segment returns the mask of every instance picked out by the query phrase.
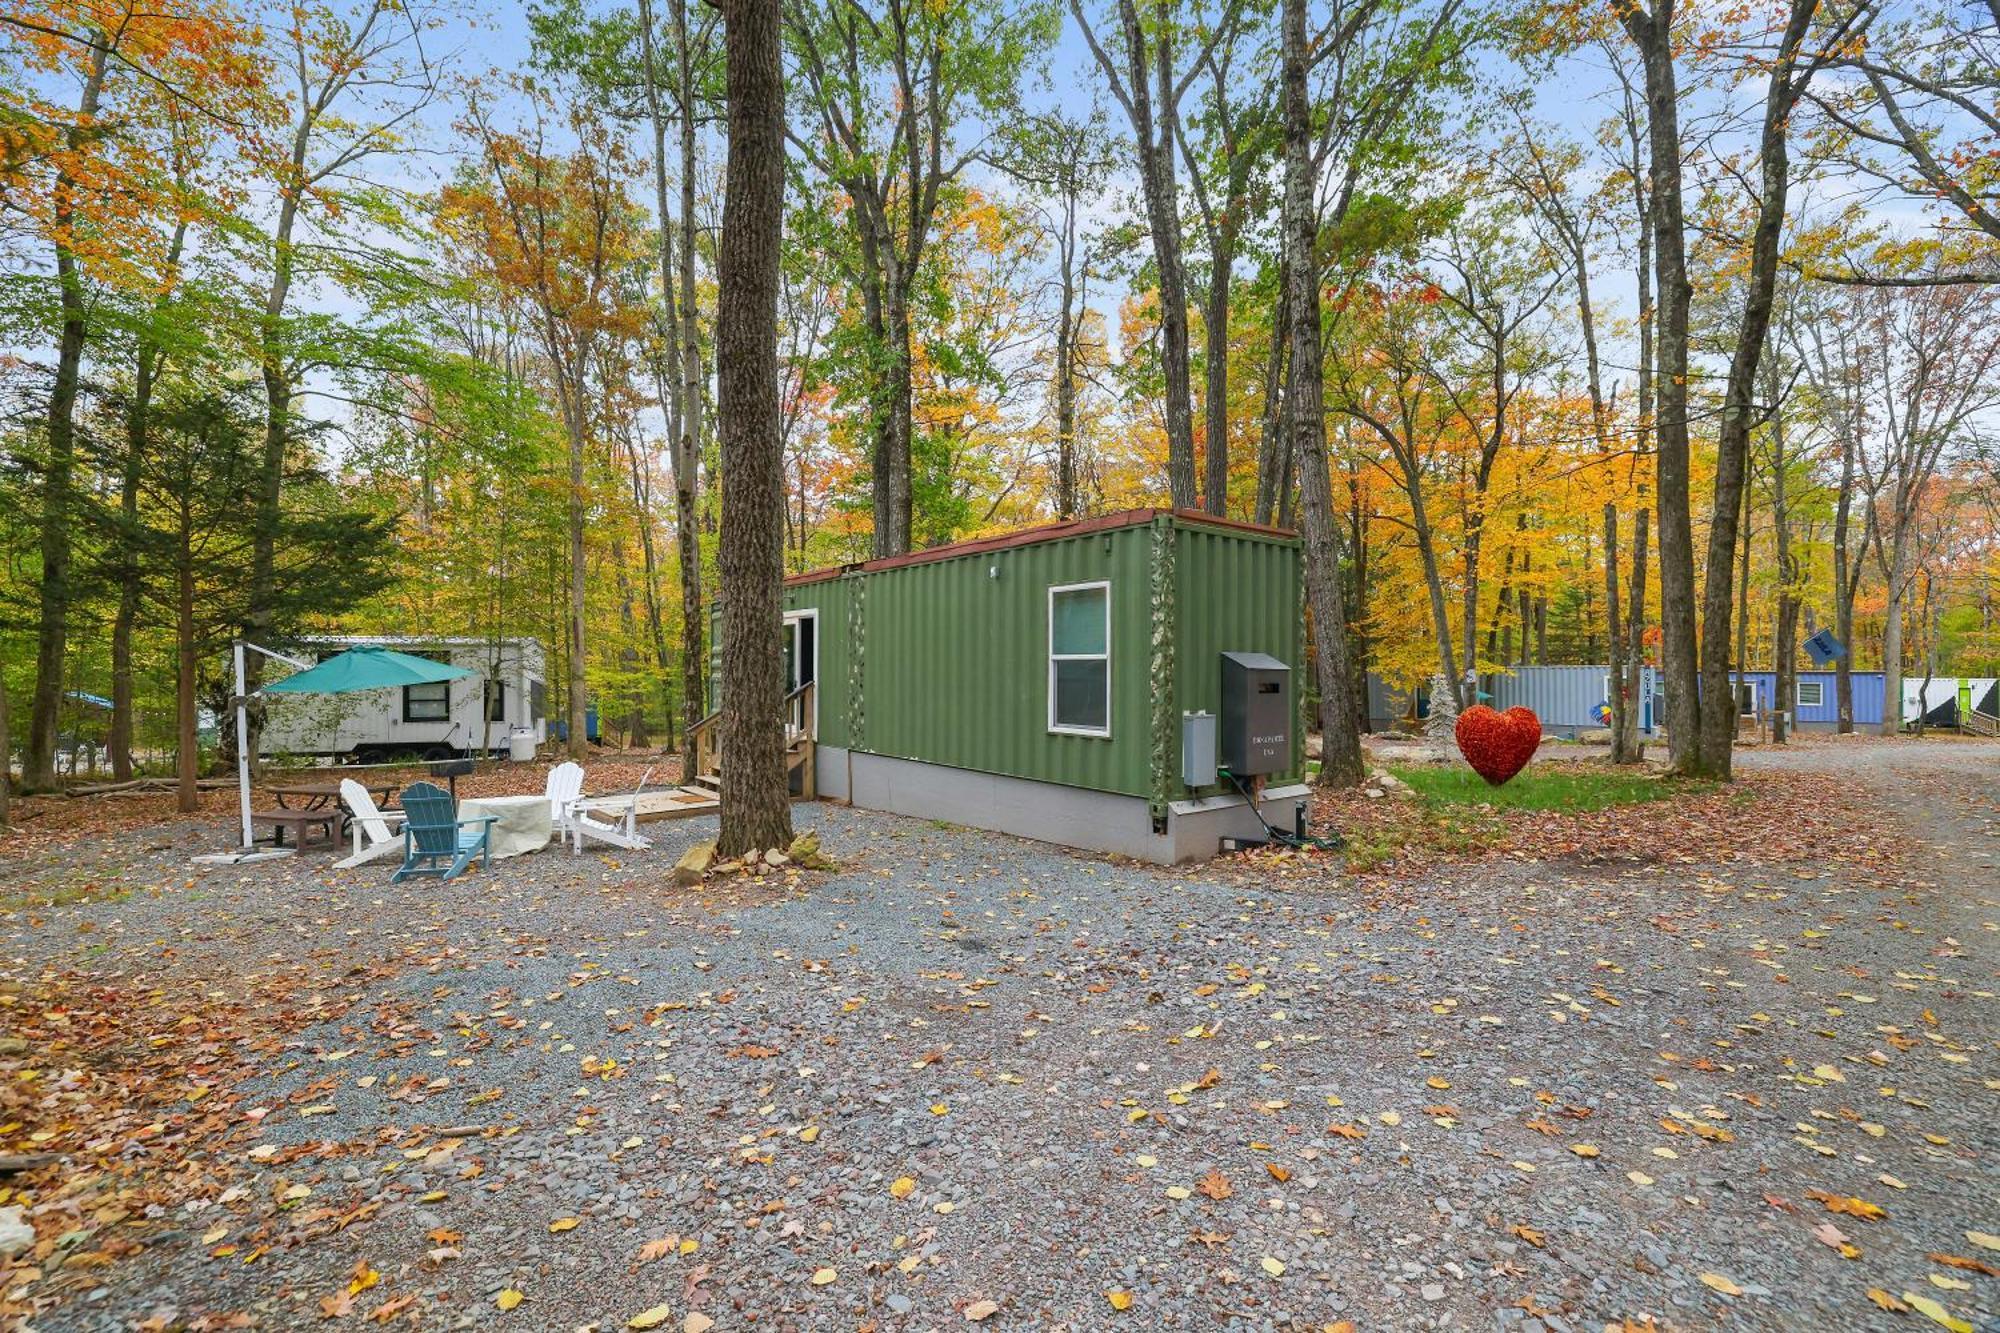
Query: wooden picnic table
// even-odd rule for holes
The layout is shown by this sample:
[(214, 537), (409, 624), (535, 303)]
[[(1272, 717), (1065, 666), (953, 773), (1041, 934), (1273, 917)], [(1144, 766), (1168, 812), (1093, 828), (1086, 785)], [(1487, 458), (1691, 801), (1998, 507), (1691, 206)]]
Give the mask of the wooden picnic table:
[[(337, 813), (339, 822), (338, 837), (346, 838), (354, 816), (340, 796), (340, 778), (329, 781), (298, 781), (275, 784), (268, 788), (277, 801), (280, 813), (325, 813), (331, 818)], [(374, 797), (379, 808), (387, 808), (390, 795), (396, 790), (395, 785), (372, 776), (353, 779)], [(302, 803), (296, 806), (287, 805), (287, 797)], [(282, 846), (282, 831), (278, 837)]]
[[(340, 800), (340, 785), (337, 779), (329, 782), (298, 781), (272, 785), (269, 789), (278, 802), (279, 808), (316, 811)], [(396, 786), (376, 780), (353, 779), (379, 801), (378, 805), (385, 805)], [(287, 804), (287, 797), (304, 802), (295, 808)]]

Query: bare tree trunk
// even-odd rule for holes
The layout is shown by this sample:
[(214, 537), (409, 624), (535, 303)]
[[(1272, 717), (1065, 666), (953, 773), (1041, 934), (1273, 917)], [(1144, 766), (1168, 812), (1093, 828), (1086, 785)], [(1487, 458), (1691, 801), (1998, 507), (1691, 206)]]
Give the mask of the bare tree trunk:
[[(1058, 519), (1067, 520), (1076, 517), (1079, 510), (1075, 450), (1075, 366), (1076, 352), (1074, 334), (1075, 279), (1072, 267), (1073, 243), (1067, 235), (1062, 250), (1062, 266), (1060, 276), (1060, 305), (1055, 356), (1055, 403), (1058, 460), (1056, 494)], [(1065, 229), (1073, 228), (1073, 209), (1065, 218)]]
[(1100, 46), (1076, 0), (1069, 6), (1131, 122), (1144, 204), (1153, 247), (1160, 302), (1162, 367), (1165, 393), (1164, 413), (1168, 443), (1168, 487), (1173, 508), (1193, 509), (1197, 503), (1191, 398), (1190, 342), (1179, 194), (1175, 182), (1175, 133), (1178, 93), (1173, 77), (1172, 23), (1164, 0), (1159, 4), (1150, 45), (1134, 0), (1117, 0), (1125, 60), (1124, 70)]
[(1645, 623), (1647, 550), (1648, 546), (1648, 511), (1641, 506), (1635, 514), (1629, 600), (1626, 622), (1627, 642), (1624, 655), (1625, 673), (1623, 691), (1629, 704), (1623, 721), (1625, 762), (1637, 763), (1643, 761), (1643, 743), (1639, 734), (1639, 718), (1647, 703), (1643, 697), (1643, 650)]
[(580, 365), (566, 413), (569, 442), (567, 512), (569, 571), (569, 595), (565, 637), (568, 645), (567, 754), (578, 761), (587, 753), (586, 613), (587, 601), (587, 564), (585, 538), (585, 451), (587, 428), (584, 418), (584, 369)]
[(723, 456), (722, 521), (719, 555), (722, 600), (721, 821), (718, 851), (726, 857), (790, 844), (791, 824), (783, 748), (782, 609), (784, 466), (778, 402), (777, 307), (786, 161), (780, 3), (776, 0), (724, 0), (728, 142), (724, 214), (718, 258), (719, 421)]
[(1631, 762), (1626, 747), (1628, 738), (1627, 721), (1634, 701), (1627, 697), (1624, 688), (1624, 659), (1625, 645), (1620, 623), (1620, 593), (1617, 509), (1615, 503), (1606, 503), (1603, 509), (1604, 550), (1604, 581), (1606, 590), (1609, 705), (1611, 710), (1612, 762), (1617, 765)]
[(1788, 24), (1769, 70), (1759, 149), (1760, 189), (1758, 211), (1751, 238), (1748, 286), (1722, 402), (1704, 592), (1701, 655), (1701, 739), (1698, 769), (1728, 779), (1736, 720), (1736, 700), (1729, 686), (1729, 584), (1739, 522), (1745, 511), (1754, 390), (1770, 324), (1789, 187), (1789, 118), (1802, 84), (1794, 81), (1797, 57), (1818, 6), (1818, 0), (1792, 0)]
[[(1843, 651), (1836, 660), (1837, 734), (1852, 734), (1854, 727), (1852, 660), (1853, 612), (1859, 561), (1850, 563), (1849, 545), (1850, 519), (1856, 471), (1855, 444), (1851, 430), (1842, 429), (1841, 470), (1832, 535), (1834, 586), (1835, 633)], [(1890, 705), (1885, 694), (1884, 715), (1886, 719)]]
[[(5, 833), (10, 827), (10, 808), (12, 793), (12, 751), (11, 718), (6, 690), (4, 686), (4, 670), (0, 670), (0, 833)], [(4, 668), (4, 662), (0, 662), (0, 668)]]
[[(44, 467), (39, 532), (41, 562), (36, 676), (31, 701), (23, 777), (24, 792), (54, 787), (54, 757), (64, 681), (69, 611), (74, 589), (70, 585), (75, 410), (87, 329), (88, 309), (81, 267), (70, 241), (76, 207), (77, 184), (66, 169), (58, 172), (54, 190), (56, 234), (55, 251), (60, 317), (56, 368), (46, 416), (48, 452)], [(95, 121), (111, 48), (102, 42), (91, 49), (74, 127), (67, 134), (68, 147), (74, 153)]]
[[(1777, 613), (1774, 630), (1775, 703), (1777, 712), (1773, 727), (1773, 742), (1786, 743), (1793, 728), (1787, 721), (1797, 704), (1796, 643), (1800, 604), (1798, 594), (1799, 569), (1791, 545), (1786, 469), (1784, 426), (1782, 415), (1772, 419), (1772, 508), (1777, 571), (1779, 582)], [(1775, 364), (1766, 375), (1767, 393), (1776, 386)]]
[(1327, 449), (1311, 116), (1307, 82), (1308, 50), (1306, 0), (1284, 0), (1282, 28), (1285, 178), (1281, 228), (1290, 260), (1294, 405), (1292, 415), (1303, 502), (1306, 584), (1313, 616), (1322, 731), (1322, 786), (1357, 786), (1364, 774), (1348, 660), (1347, 627)]
[(1281, 452), (1286, 433), (1283, 412), (1287, 366), (1286, 347), (1289, 336), (1289, 277), (1285, 269), (1285, 260), (1281, 259), (1278, 291), (1273, 302), (1272, 333), (1266, 365), (1258, 470), (1258, 485), (1254, 514), (1255, 521), (1261, 524), (1272, 524), (1281, 489)]
[[(1907, 567), (1907, 544), (1898, 539), (1893, 545), (1888, 575), (1888, 595), (1884, 622), (1883, 649), (1884, 692), (1882, 718), (1879, 731), (1882, 736), (1893, 737), (1900, 732), (1903, 685), (1903, 655), (1904, 623), (1910, 578)], [(1920, 698), (1918, 704), (1919, 720), (1924, 712), (1924, 701)]]
[(1205, 317), (1205, 474), (1203, 490), (1204, 509), (1212, 515), (1224, 516), (1227, 502), (1229, 413), (1228, 406), (1229, 297), (1236, 236), (1237, 210), (1242, 201), (1233, 197), (1229, 202), (1231, 210), (1216, 228)]
[(1619, 12), (1624, 28), (1641, 57), (1644, 75), (1653, 251), (1659, 306), (1654, 325), (1659, 538), (1662, 592), (1662, 655), (1666, 685), (1670, 756), (1675, 770), (1686, 775), (1705, 772), (1701, 745), (1688, 420), (1688, 342), (1692, 288), (1687, 272), (1677, 80), (1672, 42), (1675, 0), (1650, 0), (1650, 5), (1634, 4)]
[(184, 504), (180, 522), (176, 598), (176, 698), (177, 760), (176, 809), (182, 813), (193, 813), (198, 807), (199, 744), (197, 731), (196, 682), (198, 663), (194, 629), (195, 589), (191, 544), (193, 537), (192, 522)]
[(693, 728), (706, 713), (706, 691), (709, 667), (701, 571), (698, 501), (704, 435), (704, 395), (696, 266), (696, 177), (700, 166), (694, 112), (697, 99), (696, 54), (688, 22), (686, 0), (672, 0), (678, 53), (681, 164), (680, 185), (679, 309), (683, 414), (673, 459), (676, 494), (676, 538), (683, 612), (681, 643), (683, 779), (693, 778)]

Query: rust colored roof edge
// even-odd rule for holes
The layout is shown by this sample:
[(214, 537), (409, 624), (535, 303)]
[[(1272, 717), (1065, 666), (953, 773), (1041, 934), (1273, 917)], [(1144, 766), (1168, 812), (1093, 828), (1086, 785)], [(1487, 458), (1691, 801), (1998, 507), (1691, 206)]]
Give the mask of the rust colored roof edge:
[(832, 579), (851, 572), (876, 572), (997, 551), (1049, 541), (1068, 539), (1147, 524), (1164, 515), (1182, 522), (1286, 540), (1297, 538), (1293, 530), (1213, 515), (1201, 510), (1154, 508), (1131, 509), (1085, 519), (1060, 521), (980, 538), (972, 538), (919, 551), (829, 567), (786, 577), (786, 587), (807, 585)]

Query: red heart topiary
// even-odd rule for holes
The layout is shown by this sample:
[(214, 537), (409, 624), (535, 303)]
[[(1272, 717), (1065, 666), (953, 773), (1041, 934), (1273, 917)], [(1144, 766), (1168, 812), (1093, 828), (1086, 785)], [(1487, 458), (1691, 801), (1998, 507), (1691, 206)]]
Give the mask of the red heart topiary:
[(1502, 713), (1484, 705), (1475, 705), (1461, 714), (1457, 721), (1455, 735), (1460, 750), (1472, 768), (1493, 786), (1503, 785), (1519, 772), (1535, 754), (1541, 740), (1541, 726), (1536, 713), (1524, 707), (1514, 706)]

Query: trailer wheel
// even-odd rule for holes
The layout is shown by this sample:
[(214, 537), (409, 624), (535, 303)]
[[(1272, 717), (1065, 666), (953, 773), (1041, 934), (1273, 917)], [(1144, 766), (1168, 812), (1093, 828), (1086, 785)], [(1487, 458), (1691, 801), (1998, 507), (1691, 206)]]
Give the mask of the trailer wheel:
[(422, 761), (429, 763), (440, 762), (456, 758), (457, 754), (453, 747), (439, 744), (426, 747), (422, 754)]
[(376, 765), (386, 763), (388, 757), (386, 752), (376, 747), (361, 747), (355, 752), (354, 759), (357, 765)]

